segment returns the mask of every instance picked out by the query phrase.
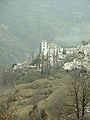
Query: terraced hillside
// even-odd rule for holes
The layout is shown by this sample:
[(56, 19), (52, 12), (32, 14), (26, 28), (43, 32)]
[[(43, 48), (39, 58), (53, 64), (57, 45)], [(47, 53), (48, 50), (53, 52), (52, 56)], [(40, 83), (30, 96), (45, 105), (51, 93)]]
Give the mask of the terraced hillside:
[[(73, 100), (74, 96), (72, 97), (71, 91), (70, 87), (71, 88), (73, 84), (71, 84), (75, 79), (72, 78), (72, 75), (67, 72), (62, 72), (61, 73), (57, 73), (54, 77), (50, 77), (47, 79), (40, 79), (30, 83), (22, 84), (17, 85), (16, 88), (10, 89), (6, 91), (2, 92), (0, 92), (0, 111), (2, 111), (4, 112), (0, 115), (4, 115), (3, 119), (0, 118), (2, 120), (7, 120), (6, 118), (13, 120), (38, 120), (36, 119), (43, 120), (76, 120), (75, 113), (75, 101)], [(88, 106), (86, 106), (87, 108), (87, 116), (86, 120), (89, 120), (90, 116), (89, 109), (89, 103)], [(89, 100), (88, 103), (90, 102), (90, 97), (88, 96)], [(81, 83), (79, 84), (82, 84), (82, 80)], [(87, 95), (89, 95), (88, 93)], [(89, 84), (90, 86), (90, 83)], [(3, 106), (5, 107), (2, 107)], [(1, 109), (2, 108), (4, 109)]]
[[(28, 113), (29, 115), (30, 111), (33, 111), (33, 107), (36, 105), (38, 106), (38, 110), (40, 110), (44, 109), (48, 116), (48, 120), (52, 120), (54, 117), (54, 119), (58, 117), (62, 117), (64, 115), (68, 116), (66, 115), (70, 114), (69, 110), (70, 108), (70, 112), (72, 108), (66, 107), (66, 103), (69, 104), (68, 101), (69, 99), (67, 95), (68, 85), (67, 85), (71, 79), (71, 77), (67, 74), (66, 73), (66, 77), (62, 72), (61, 75), (59, 75), (57, 74), (53, 80), (53, 78), (37, 80), (31, 83), (25, 84), (23, 84), (17, 85), (15, 89), (9, 90), (1, 94), (0, 99), (0, 101), (4, 101), (8, 100), (11, 106), (11, 108), (15, 110), (13, 114), (14, 117), (17, 117), (18, 120), (22, 120), (20, 119), (26, 120), (28, 117)], [(60, 113), (58, 113), (58, 109), (60, 109)], [(33, 113), (34, 117), (35, 115), (37, 113)], [(57, 115), (61, 114), (60, 115), (60, 116)], [(63, 77), (63, 81), (62, 79)]]

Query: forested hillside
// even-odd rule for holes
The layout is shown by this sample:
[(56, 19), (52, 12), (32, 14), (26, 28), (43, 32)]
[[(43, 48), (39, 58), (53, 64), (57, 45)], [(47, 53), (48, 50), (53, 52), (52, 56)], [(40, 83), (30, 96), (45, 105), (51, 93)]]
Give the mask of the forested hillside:
[[(3, 32), (0, 30), (0, 59), (0, 64), (9, 64), (14, 62), (17, 61), (17, 57), (19, 54), (19, 58), (18, 60), (22, 59), (22, 55), (26, 60), (26, 57), (29, 57), (32, 51), (39, 47), (40, 41), (45, 40), (54, 42), (61, 46), (74, 46), (78, 45), (80, 41), (85, 40), (89, 40), (90, 36), (90, 9), (90, 1), (88, 0), (66, 0), (68, 1), (62, 0), (44, 0), (46, 1), (38, 0), (0, 0), (0, 24), (1, 24), (2, 24), (8, 28), (8, 36), (3, 30)], [(13, 47), (9, 49), (13, 42), (15, 49)], [(0, 28), (1, 30), (2, 29), (1, 25), (0, 25)], [(7, 47), (7, 49), (6, 50), (5, 43)], [(25, 57), (24, 55), (25, 52)]]
[(0, 24), (0, 63), (2, 66), (9, 65), (24, 59), (25, 58), (25, 54), (27, 53), (25, 53), (27, 50), (26, 46), (24, 45), (22, 41), (21, 41), (16, 37), (15, 36), (12, 32), (8, 30), (8, 27), (2, 24)]

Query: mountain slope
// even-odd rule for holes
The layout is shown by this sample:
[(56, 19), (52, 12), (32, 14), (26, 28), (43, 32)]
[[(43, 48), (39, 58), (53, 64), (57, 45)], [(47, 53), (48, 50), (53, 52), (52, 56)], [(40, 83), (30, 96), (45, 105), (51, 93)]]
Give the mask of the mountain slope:
[[(19, 38), (17, 39), (15, 39), (16, 42), (23, 43), (24, 46), (22, 47), (27, 48), (32, 50), (36, 50), (37, 47), (39, 47), (40, 41), (45, 40), (51, 41), (56, 43), (61, 46), (76, 46), (83, 40), (89, 40), (90, 38), (90, 1), (88, 0), (66, 0), (68, 1), (62, 0), (44, 0), (46, 1), (38, 0), (0, 0), (0, 23), (4, 24), (4, 25), (8, 26), (9, 30), (11, 34), (14, 34), (15, 38)], [(17, 48), (17, 52), (19, 51)], [(27, 52), (27, 55), (29, 56)], [(3, 57), (2, 54), (1, 57)]]
[(22, 41), (21, 41), (17, 38), (11, 33), (10, 32), (7, 27), (8, 26), (3, 25), (5, 24), (0, 24), (0, 64), (5, 66), (6, 65), (10, 65), (14, 63), (24, 59), (25, 58), (25, 54), (27, 49)]

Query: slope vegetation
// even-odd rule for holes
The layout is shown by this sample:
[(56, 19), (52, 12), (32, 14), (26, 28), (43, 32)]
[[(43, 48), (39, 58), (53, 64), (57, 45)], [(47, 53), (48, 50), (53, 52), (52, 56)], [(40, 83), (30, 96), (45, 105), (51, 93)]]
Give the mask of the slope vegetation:
[(16, 37), (15, 36), (11, 31), (9, 31), (8, 27), (6, 25), (2, 24), (0, 24), (0, 65), (7, 66), (5, 65), (10, 65), (14, 63), (24, 59), (25, 57), (25, 56), (27, 49), (22, 41), (21, 41)]
[[(14, 116), (18, 116), (18, 120), (23, 119), (23, 120), (27, 118), (30, 111), (32, 111), (33, 108), (36, 104), (38, 107), (38, 109), (44, 109), (48, 116), (48, 120), (52, 120), (54, 117), (54, 119), (62, 116), (63, 115), (67, 115), (71, 113), (68, 110), (72, 111), (70, 110), (72, 109), (65, 105), (67, 104), (69, 99), (67, 95), (67, 91), (68, 89), (67, 85), (71, 79), (71, 77), (66, 73), (61, 72), (63, 73), (59, 74), (57, 74), (54, 79), (45, 79), (37, 80), (31, 83), (25, 84), (23, 84), (17, 85), (15, 89), (9, 90), (6, 92), (2, 93), (0, 97), (0, 101), (3, 101), (8, 100), (11, 105), (12, 106), (16, 108), (13, 114)], [(57, 110), (59, 109), (60, 111)], [(59, 112), (61, 113), (56, 113)], [(64, 75), (66, 74), (66, 76)], [(59, 115), (61, 116), (58, 116)]]

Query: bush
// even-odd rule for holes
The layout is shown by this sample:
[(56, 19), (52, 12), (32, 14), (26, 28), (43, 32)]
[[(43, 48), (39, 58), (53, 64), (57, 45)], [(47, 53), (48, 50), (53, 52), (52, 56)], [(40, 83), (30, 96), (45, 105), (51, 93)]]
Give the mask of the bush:
[(15, 108), (14, 107), (9, 105), (9, 102), (3, 102), (5, 103), (0, 103), (0, 120), (12, 120), (13, 114), (15, 112)]
[(25, 72), (23, 77), (22, 75), (20, 79), (16, 81), (17, 84), (26, 83), (33, 82), (35, 80), (43, 78), (43, 75), (42, 74), (38, 72), (33, 70), (28, 70), (30, 71), (26, 71), (26, 74)]
[(48, 116), (45, 110), (46, 109), (39, 109), (37, 105), (34, 105), (33, 110), (29, 112), (28, 119), (29, 120), (47, 120)]

